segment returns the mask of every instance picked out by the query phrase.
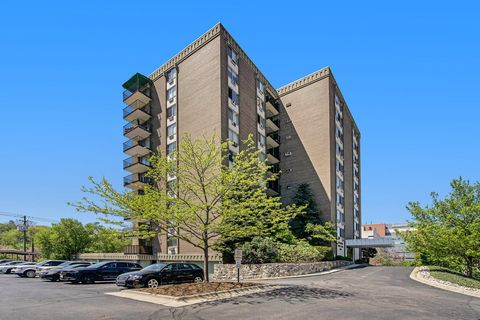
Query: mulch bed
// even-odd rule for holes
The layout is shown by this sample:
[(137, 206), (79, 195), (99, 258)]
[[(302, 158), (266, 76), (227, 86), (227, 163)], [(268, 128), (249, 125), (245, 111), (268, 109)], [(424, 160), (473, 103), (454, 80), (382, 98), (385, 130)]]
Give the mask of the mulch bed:
[(245, 288), (255, 286), (259, 284), (251, 283), (221, 282), (210, 282), (208, 283), (190, 283), (171, 285), (164, 285), (157, 288), (148, 288), (136, 289), (139, 291), (146, 292), (151, 294), (164, 295), (176, 297), (188, 296), (193, 295), (207, 293), (212, 293), (222, 291), (226, 291), (234, 289)]

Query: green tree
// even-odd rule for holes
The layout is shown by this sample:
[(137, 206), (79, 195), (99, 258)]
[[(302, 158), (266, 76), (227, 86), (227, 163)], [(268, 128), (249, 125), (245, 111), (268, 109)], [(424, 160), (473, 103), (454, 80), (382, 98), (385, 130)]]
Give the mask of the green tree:
[(14, 228), (15, 229), (9, 229), (5, 231), (0, 234), (0, 245), (11, 248), (18, 249), (23, 249), (22, 239), (23, 235), (18, 229)]
[(91, 244), (91, 238), (89, 233), (82, 223), (74, 219), (62, 218), (59, 223), (53, 224), (50, 230), (51, 235), (52, 246), (55, 258), (64, 259), (71, 259), (73, 255), (76, 255), (85, 251), (85, 249)]
[(39, 230), (35, 235), (35, 241), (36, 245), (41, 253), (42, 257), (46, 259), (50, 259), (53, 258), (55, 252), (54, 245), (54, 239), (52, 230), (50, 228), (46, 228), (42, 230)]
[[(203, 251), (205, 279), (208, 282), (208, 260), (209, 252), (222, 237), (238, 238), (251, 237), (272, 232), (276, 229), (288, 229), (288, 221), (302, 209), (294, 206), (282, 208), (278, 197), (266, 197), (266, 187), (268, 180), (275, 179), (275, 175), (267, 174), (268, 168), (265, 162), (259, 161), (259, 154), (252, 137), (243, 142), (243, 148), (234, 158), (233, 164), (229, 162), (228, 142), (220, 143), (216, 135), (194, 139), (187, 134), (182, 137), (178, 152), (167, 155), (155, 155), (150, 158), (151, 168), (149, 175), (155, 182), (154, 186), (146, 186), (143, 195), (118, 191), (105, 179), (97, 183), (91, 178), (92, 187), (81, 189), (86, 193), (101, 199), (101, 204), (85, 197), (79, 202), (72, 204), (78, 210), (99, 213), (104, 221), (122, 226), (124, 218), (147, 223), (140, 224), (130, 234), (145, 238), (167, 233), (171, 236), (189, 243)], [(176, 180), (168, 179), (174, 175)], [(232, 220), (237, 224), (231, 225)]]
[(120, 230), (112, 228), (109, 228), (98, 223), (94, 223), (86, 224), (85, 228), (89, 234), (91, 239), (90, 244), (86, 249), (85, 252), (123, 252), (125, 246), (132, 242), (128, 238), (123, 236)]
[(293, 202), (298, 206), (306, 206), (305, 210), (292, 219), (289, 224), (292, 231), (296, 238), (301, 239), (307, 239), (312, 244), (318, 244), (316, 240), (312, 238), (310, 234), (306, 228), (308, 224), (319, 225), (322, 223), (321, 214), (316, 202), (314, 196), (308, 183), (303, 183), (298, 186), (295, 196), (293, 198)]
[(0, 234), (14, 229), (18, 229), (17, 228), (15, 221), (11, 220), (7, 223), (0, 223)]
[(417, 257), (425, 262), (459, 269), (465, 273), (468, 277), (472, 277), (474, 268), (480, 262), (480, 182), (471, 185), (469, 181), (459, 178), (451, 182), (452, 191), (443, 199), (439, 198), (438, 194), (432, 193), (432, 205), (423, 207), (417, 202), (410, 202), (407, 207), (414, 219), (411, 225), (417, 230), (407, 232), (403, 234), (409, 249), (417, 253)]

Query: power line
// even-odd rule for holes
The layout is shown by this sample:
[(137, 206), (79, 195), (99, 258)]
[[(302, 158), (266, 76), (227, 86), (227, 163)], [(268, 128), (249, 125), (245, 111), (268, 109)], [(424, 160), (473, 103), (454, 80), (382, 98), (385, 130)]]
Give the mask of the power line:
[(31, 216), (27, 215), (17, 214), (10, 212), (8, 212), (0, 211), (0, 215), (14, 218), (23, 218), (25, 215), (30, 220), (34, 221), (43, 222), (47, 222), (54, 223), (59, 221), (51, 219), (40, 217)]

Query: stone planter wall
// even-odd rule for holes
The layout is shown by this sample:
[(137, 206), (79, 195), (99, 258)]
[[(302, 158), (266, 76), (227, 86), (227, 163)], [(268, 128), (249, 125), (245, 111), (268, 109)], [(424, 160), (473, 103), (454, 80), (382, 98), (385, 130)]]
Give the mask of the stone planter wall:
[[(277, 263), (259, 264), (241, 265), (240, 272), (240, 280), (272, 278), (298, 275), (302, 275), (320, 272), (351, 264), (349, 261), (323, 261), (325, 262), (307, 263)], [(214, 267), (214, 272), (213, 279), (223, 281), (235, 281), (237, 278), (237, 269), (235, 264), (216, 264)]]

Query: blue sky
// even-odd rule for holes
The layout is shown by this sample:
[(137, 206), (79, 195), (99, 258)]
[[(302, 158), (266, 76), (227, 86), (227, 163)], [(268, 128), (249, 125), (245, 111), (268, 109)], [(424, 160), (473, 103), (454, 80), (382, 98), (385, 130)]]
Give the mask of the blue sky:
[(385, 2), (291, 2), (287, 5), (277, 1), (189, 2), (163, 4), (159, 1), (82, 1), (71, 5), (67, 1), (11, 2), (2, 5), (0, 65), (0, 174), (0, 211), (22, 213), (55, 220), (61, 217), (76, 217), (83, 221), (94, 221), (93, 215), (76, 212), (65, 203), (82, 197), (79, 189), (89, 175), (99, 178), (105, 176), (120, 188), (123, 175), (122, 162), (125, 156), (122, 152), (122, 83), (137, 71), (148, 74), (216, 23), (222, 22), (273, 85), (278, 87), (327, 65), (331, 67), (362, 133), (362, 222), (402, 222), (410, 217), (404, 206), (412, 199), (427, 203), (431, 190), (446, 194), (451, 179), (460, 176), (475, 181), (480, 177), (479, 161), (480, 151), (478, 140), (480, 109), (480, 34), (479, 5), (475, 2), (420, 1)]

